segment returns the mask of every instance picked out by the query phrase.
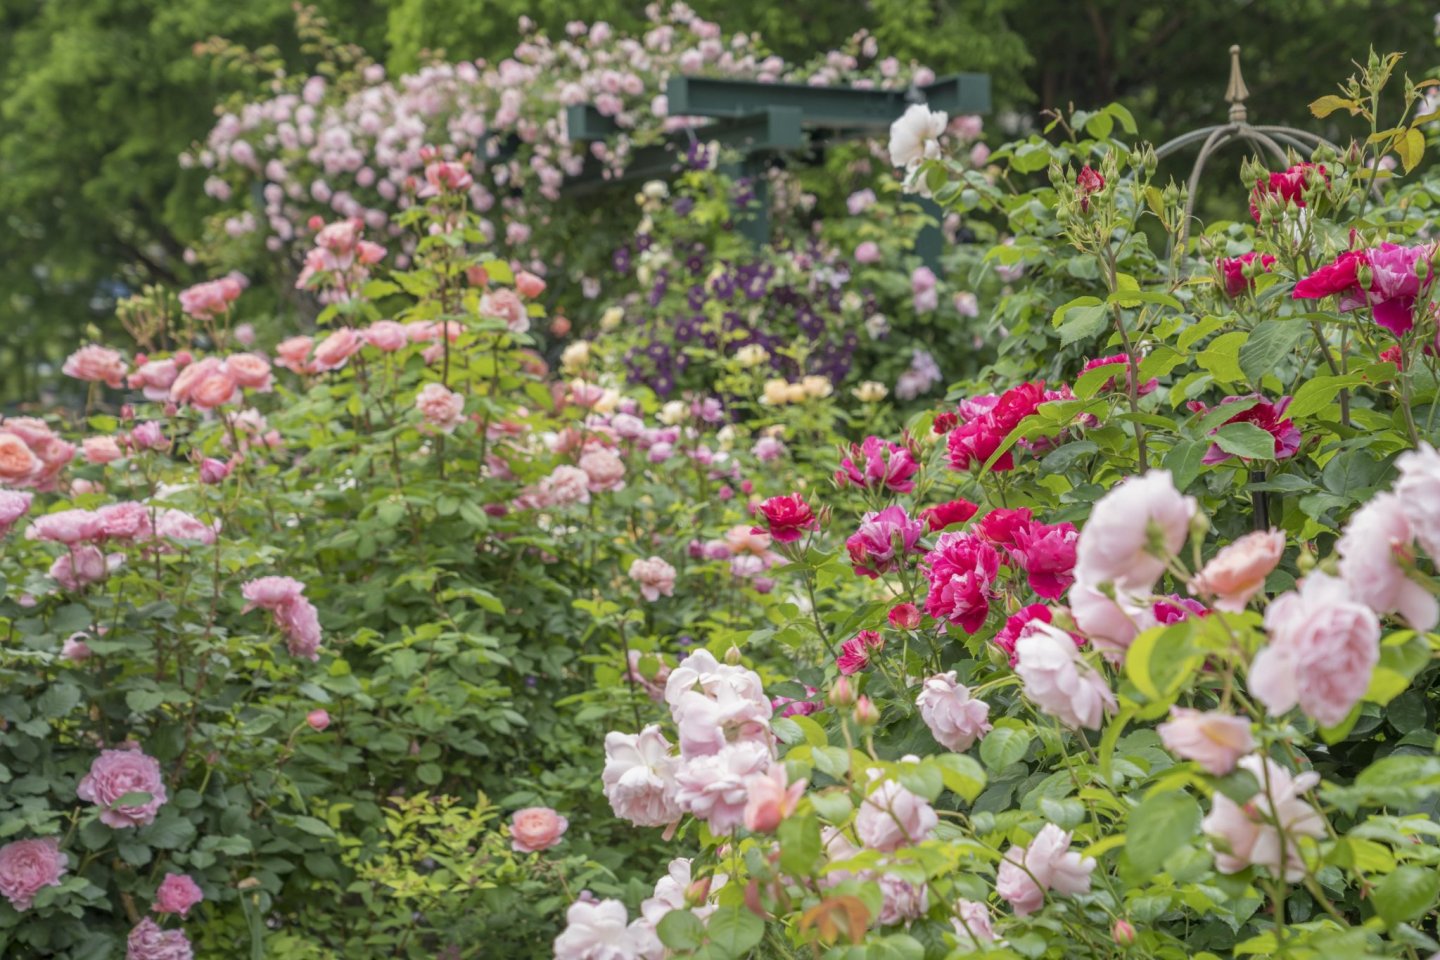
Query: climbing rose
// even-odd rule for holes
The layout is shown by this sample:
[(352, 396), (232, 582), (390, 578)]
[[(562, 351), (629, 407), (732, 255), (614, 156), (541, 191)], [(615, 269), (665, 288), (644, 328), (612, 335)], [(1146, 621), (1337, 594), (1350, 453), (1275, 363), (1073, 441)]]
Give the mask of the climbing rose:
[(884, 639), (875, 631), (865, 630), (843, 643), (837, 659), (837, 667), (842, 675), (848, 676), (867, 669), (870, 665), (870, 657), (884, 649)]
[(876, 436), (869, 436), (860, 444), (851, 446), (847, 456), (843, 457), (835, 476), (836, 483), (843, 490), (849, 483), (863, 489), (878, 489), (882, 487), (893, 493), (910, 493), (914, 488), (913, 476), (920, 468), (907, 448)]
[[(1417, 450), (1406, 452), (1395, 461), (1400, 475), (1393, 488), (1415, 537), (1433, 559), (1440, 560), (1440, 455), (1430, 444), (1422, 442)], [(3, 493), (0, 493), (0, 527), (4, 521)]]
[(927, 839), (938, 824), (938, 816), (930, 804), (895, 781), (884, 780), (868, 794), (856, 815), (855, 829), (861, 843), (869, 849), (891, 852), (900, 847), (917, 844)]
[(1218, 259), (1216, 263), (1217, 270), (1220, 276), (1227, 296), (1233, 299), (1254, 287), (1254, 278), (1246, 276), (1247, 270), (1255, 271), (1254, 263), (1259, 260), (1259, 272), (1269, 273), (1277, 260), (1273, 255), (1250, 251), (1238, 257)]
[(1183, 759), (1194, 761), (1214, 776), (1222, 776), (1232, 771), (1239, 759), (1255, 749), (1249, 719), (1216, 711), (1206, 712), (1175, 706), (1170, 710), (1170, 719), (1156, 728), (1164, 747)]
[(771, 763), (770, 749), (763, 743), (753, 740), (743, 740), (727, 744), (716, 753), (683, 759), (675, 772), (675, 800), (680, 809), (706, 821), (714, 834), (727, 833), (743, 824), (748, 794), (746, 783), (756, 774), (764, 772)]
[(665, 560), (655, 555), (646, 559), (635, 559), (629, 569), (629, 577), (640, 586), (642, 596), (648, 601), (655, 602), (661, 595), (673, 597), (676, 574), (675, 568)]
[[(147, 825), (153, 822), (159, 809), (168, 800), (159, 762), (140, 751), (138, 746), (126, 749), (105, 749), (94, 759), (89, 772), (78, 784), (77, 796), (102, 808), (99, 817), (105, 825), (118, 829)], [(130, 793), (147, 793), (149, 798), (136, 804), (116, 805), (121, 798)]]
[(559, 843), (568, 828), (568, 820), (549, 807), (530, 807), (515, 812), (511, 822), (512, 850), (523, 853), (540, 852)]
[(1334, 726), (1342, 722), (1366, 691), (1379, 656), (1380, 624), (1373, 610), (1354, 599), (1346, 582), (1317, 571), (1307, 576), (1298, 589), (1274, 599), (1266, 610), (1264, 624), (1270, 640), (1252, 662), (1248, 679), (1249, 692), (1264, 705), (1272, 716), (1284, 714), (1296, 705), (1322, 726)]
[(818, 525), (810, 507), (800, 494), (793, 493), (789, 495), (772, 497), (760, 504), (759, 510), (766, 522), (768, 531), (775, 541), (783, 543), (793, 542), (799, 539), (803, 532), (814, 528)]
[(1295, 775), (1268, 758), (1253, 754), (1240, 760), (1237, 766), (1251, 773), (1259, 784), (1259, 792), (1242, 806), (1220, 791), (1214, 792), (1211, 811), (1202, 822), (1202, 831), (1214, 840), (1216, 869), (1225, 874), (1237, 873), (1250, 866), (1261, 866), (1291, 882), (1302, 880), (1306, 872), (1299, 842), (1300, 837), (1324, 838), (1326, 832), (1321, 815), (1301, 796), (1319, 783), (1320, 776), (1312, 771)]
[(1011, 905), (1017, 917), (1027, 916), (1043, 906), (1046, 892), (1050, 890), (1069, 895), (1088, 893), (1091, 883), (1090, 876), (1097, 862), (1070, 850), (1071, 835), (1054, 824), (1046, 824), (1027, 846), (1012, 845), (1005, 854), (996, 876), (996, 892)]
[(127, 370), (124, 359), (118, 351), (98, 345), (91, 344), (81, 348), (69, 356), (62, 367), (62, 372), (67, 376), (84, 381), (93, 382), (102, 382), (113, 388), (123, 387)]
[(18, 912), (31, 908), (35, 894), (46, 886), (59, 886), (61, 877), (67, 872), (67, 857), (59, 848), (59, 840), (53, 837), (14, 841), (0, 848), (0, 892)]
[(153, 911), (162, 914), (178, 914), (182, 917), (188, 916), (188, 910), (204, 900), (203, 892), (191, 877), (186, 874), (167, 873), (157, 889)]
[(1224, 548), (1203, 567), (1190, 586), (1192, 592), (1215, 599), (1215, 608), (1232, 612), (1243, 611), (1251, 598), (1263, 588), (1266, 578), (1279, 562), (1285, 546), (1285, 538), (1282, 532), (1273, 529), (1265, 531), (1255, 531), (1240, 538)]
[(415, 405), (428, 425), (447, 434), (452, 433), (463, 421), (464, 397), (448, 389), (440, 383), (432, 382), (427, 384), (416, 394)]
[(1143, 476), (1126, 478), (1094, 504), (1088, 521), (1079, 534), (1074, 577), (1083, 584), (1094, 585), (1112, 582), (1119, 588), (1147, 593), (1165, 569), (1165, 560), (1150, 553), (1153, 544), (1168, 554), (1175, 554), (1184, 543), (1197, 506), (1195, 498), (1181, 495), (1175, 488), (1169, 470), (1152, 470)]
[(1050, 624), (1032, 620), (1027, 631), (1016, 643), (1017, 664), (1014, 670), (1023, 682), (1023, 694), (1043, 712), (1055, 717), (1068, 726), (1100, 730), (1105, 715), (1115, 708), (1115, 698), (1102, 676), (1079, 655), (1072, 637)]
[(131, 932), (127, 940), (127, 950), (125, 960), (193, 960), (193, 951), (187, 936), (182, 930), (163, 931), (151, 918), (144, 918)]
[(916, 701), (921, 717), (938, 743), (953, 751), (960, 752), (966, 750), (992, 729), (988, 719), (989, 706), (985, 701), (973, 698), (968, 688), (956, 682), (956, 671), (933, 675), (925, 681)]
[(918, 545), (927, 525), (923, 520), (909, 518), (903, 508), (896, 504), (882, 510), (864, 514), (857, 532), (847, 539), (845, 545), (856, 574), (874, 579), (906, 565), (906, 555), (924, 552)]
[[(1417, 270), (1420, 261), (1430, 262), (1436, 253), (1433, 245), (1405, 247), (1383, 242), (1379, 247), (1345, 252), (1336, 259), (1296, 283), (1293, 293), (1294, 299), (1318, 299), (1333, 295), (1338, 296), (1338, 310), (1343, 313), (1370, 306), (1377, 323), (1399, 338), (1413, 327), (1416, 301), (1420, 294), (1422, 282)], [(1370, 274), (1369, 287), (1361, 287), (1358, 273), (1363, 266)]]
[(1400, 558), (1414, 559), (1414, 535), (1406, 515), (1407, 507), (1396, 492), (1387, 492), (1375, 496), (1350, 518), (1336, 548), (1340, 556), (1338, 568), (1353, 597), (1381, 615), (1398, 612), (1412, 629), (1423, 631), (1431, 630), (1440, 618), (1440, 608), (1431, 590), (1410, 578), (1399, 562)]
[(674, 774), (678, 760), (670, 752), (670, 745), (656, 723), (646, 726), (639, 734), (607, 733), (605, 740), (605, 761), (601, 776), (604, 793), (617, 816), (638, 826), (665, 826), (679, 819), (681, 812), (676, 804)]

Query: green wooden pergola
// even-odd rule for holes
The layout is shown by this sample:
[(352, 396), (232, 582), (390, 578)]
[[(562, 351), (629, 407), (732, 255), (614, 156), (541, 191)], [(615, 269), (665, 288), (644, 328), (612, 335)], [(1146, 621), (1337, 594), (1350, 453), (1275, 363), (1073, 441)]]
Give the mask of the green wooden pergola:
[[(718, 143), (723, 150), (740, 154), (739, 160), (724, 167), (731, 176), (748, 178), (756, 195), (759, 214), (741, 221), (744, 232), (758, 243), (769, 239), (766, 169), (779, 154), (823, 147), (828, 143), (886, 135), (891, 124), (914, 102), (953, 114), (985, 114), (991, 110), (990, 79), (986, 74), (964, 73), (943, 77), (930, 84), (903, 91), (775, 83), (692, 76), (670, 77), (666, 90), (670, 115), (712, 118), (713, 122), (695, 130), (675, 132), (659, 143), (636, 150), (624, 171), (616, 175), (591, 158), (579, 176), (568, 181), (564, 190), (572, 195), (582, 195), (629, 182), (673, 177), (694, 142)], [(619, 126), (588, 104), (567, 107), (568, 133), (573, 142), (603, 141), (619, 132)], [(927, 262), (937, 261), (942, 239), (937, 225), (922, 232), (916, 249)], [(930, 211), (938, 219), (940, 210), (932, 205)]]

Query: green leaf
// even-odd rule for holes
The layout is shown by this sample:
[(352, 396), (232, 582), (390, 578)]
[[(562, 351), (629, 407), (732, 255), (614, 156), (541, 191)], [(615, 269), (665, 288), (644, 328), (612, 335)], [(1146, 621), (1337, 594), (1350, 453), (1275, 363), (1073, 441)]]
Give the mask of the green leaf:
[(1297, 419), (1309, 417), (1326, 409), (1342, 389), (1360, 385), (1363, 381), (1359, 374), (1315, 376), (1309, 379), (1298, 388), (1286, 412), (1287, 416)]
[(969, 756), (953, 753), (945, 753), (926, 760), (927, 764), (934, 764), (939, 766), (945, 787), (972, 804), (985, 787), (987, 778), (979, 763)]
[(781, 870), (793, 876), (804, 876), (810, 874), (819, 858), (822, 849), (820, 827), (817, 819), (812, 816), (792, 816), (782, 821), (777, 830), (781, 853), (780, 864)]
[(180, 815), (162, 816), (153, 823), (141, 829), (136, 839), (160, 849), (178, 849), (189, 846), (195, 839), (197, 833), (195, 825)]
[(1377, 913), (1390, 926), (1415, 918), (1427, 910), (1440, 895), (1440, 875), (1434, 870), (1412, 865), (1405, 865), (1400, 867), (1380, 881), (1376, 886), (1371, 899)]
[(1233, 331), (1216, 338), (1209, 346), (1196, 357), (1197, 363), (1214, 377), (1220, 383), (1239, 383), (1245, 380), (1245, 375), (1239, 363), (1239, 351), (1250, 335), (1243, 331)]
[(934, 765), (922, 764), (906, 764), (901, 767), (898, 778), (901, 784), (906, 789), (932, 803), (936, 800), (944, 788), (943, 778), (941, 773)]
[(146, 713), (154, 709), (164, 702), (164, 694), (156, 691), (135, 689), (127, 692), (125, 698), (127, 707), (135, 713)]
[(673, 950), (693, 950), (699, 947), (703, 941), (705, 930), (704, 924), (688, 909), (676, 909), (666, 914), (656, 926), (656, 932), (662, 944)]
[(998, 771), (1022, 759), (1028, 750), (1033, 737), (1027, 728), (1016, 726), (996, 726), (980, 742), (980, 755), (987, 768), (993, 771)]
[(1268, 432), (1252, 423), (1244, 422), (1225, 424), (1214, 433), (1213, 439), (1225, 452), (1248, 459), (1275, 460), (1275, 438)]
[(1167, 626), (1151, 628), (1140, 633), (1127, 651), (1125, 667), (1127, 676), (1147, 699), (1157, 702), (1170, 699), (1195, 675), (1205, 657), (1192, 642), (1194, 620), (1186, 620)]
[(1249, 381), (1258, 387), (1265, 374), (1274, 373), (1282, 359), (1290, 355), (1301, 338), (1309, 332), (1308, 326), (1302, 322), (1294, 321), (1266, 320), (1255, 328), (1241, 347), (1239, 353), (1239, 364)]
[(731, 959), (740, 957), (758, 945), (764, 934), (764, 922), (742, 905), (721, 906), (711, 916), (706, 925), (706, 932), (713, 957)]
[(1186, 490), (1199, 474), (1203, 464), (1203, 458), (1209, 447), (1209, 442), (1189, 440), (1181, 440), (1167, 452), (1162, 462), (1162, 466), (1171, 472), (1173, 481), (1177, 489), (1182, 492)]
[(1132, 864), (1144, 875), (1157, 872), (1166, 859), (1186, 845), (1199, 830), (1202, 815), (1198, 802), (1182, 790), (1152, 793), (1130, 814), (1126, 829), (1126, 854)]
[(837, 780), (843, 778), (849, 767), (849, 754), (844, 748), (835, 746), (817, 747), (813, 752), (815, 768)]
[(81, 691), (72, 684), (58, 683), (51, 686), (38, 698), (36, 706), (39, 713), (42, 717), (57, 719), (70, 713), (81, 701)]
[(1425, 136), (1419, 129), (1410, 128), (1401, 135), (1397, 136), (1393, 144), (1394, 148), (1399, 156), (1405, 173), (1411, 172), (1419, 163), (1425, 151)]
[(296, 817), (293, 825), (305, 833), (315, 836), (330, 839), (336, 837), (333, 829), (323, 821), (313, 816), (302, 815)]
[(1094, 296), (1083, 296), (1074, 299), (1056, 309), (1052, 317), (1052, 326), (1059, 328), (1062, 345), (1067, 345), (1078, 340), (1091, 338), (1105, 329), (1108, 325), (1108, 307)]

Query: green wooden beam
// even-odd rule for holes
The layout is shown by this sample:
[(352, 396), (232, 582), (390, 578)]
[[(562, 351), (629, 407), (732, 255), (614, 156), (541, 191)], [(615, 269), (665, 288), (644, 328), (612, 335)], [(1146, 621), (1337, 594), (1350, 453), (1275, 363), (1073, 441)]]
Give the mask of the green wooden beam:
[[(905, 90), (871, 90), (674, 75), (667, 83), (668, 110), (672, 116), (734, 117), (751, 114), (766, 107), (793, 107), (802, 110), (803, 125), (868, 130), (887, 129), (912, 102)], [(991, 108), (990, 78), (983, 74), (959, 74), (942, 78), (917, 90), (918, 97), (933, 108), (955, 114), (988, 112)]]

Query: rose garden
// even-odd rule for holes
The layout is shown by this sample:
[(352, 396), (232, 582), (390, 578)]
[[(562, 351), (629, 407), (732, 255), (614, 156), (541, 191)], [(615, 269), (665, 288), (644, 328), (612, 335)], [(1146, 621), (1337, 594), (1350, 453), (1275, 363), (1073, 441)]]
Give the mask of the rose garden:
[[(207, 228), (184, 253), (190, 283), (135, 285), (59, 359), (52, 386), (0, 412), (0, 956), (100, 960), (554, 957), (559, 959), (1440, 957), (1440, 668), (1440, 236), (1435, 229), (1440, 91), (1425, 23), (1408, 54), (1314, 65), (1313, 96), (1292, 112), (1325, 133), (1313, 150), (1268, 133), (1190, 177), (1120, 103), (1069, 105), (1012, 130), (944, 102), (988, 104), (989, 85), (890, 54), (872, 34), (800, 62), (677, 4), (630, 31), (599, 20), (525, 32), (508, 56), (388, 71), (309, 8), (296, 11), (313, 70), (292, 73), (274, 49), (210, 38), (194, 54), (243, 73), (249, 88), (217, 106), (211, 128), (175, 160), (208, 206)], [(742, 111), (700, 111), (708, 88), (750, 98)], [(818, 119), (818, 90), (855, 116)]]

